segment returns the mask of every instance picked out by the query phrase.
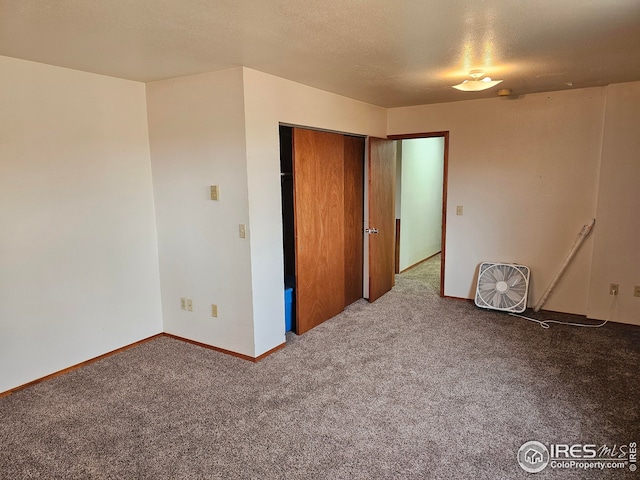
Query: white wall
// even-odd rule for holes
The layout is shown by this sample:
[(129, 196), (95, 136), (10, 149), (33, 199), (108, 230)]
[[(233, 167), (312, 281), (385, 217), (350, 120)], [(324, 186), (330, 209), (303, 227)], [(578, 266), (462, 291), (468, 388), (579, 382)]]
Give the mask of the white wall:
[[(530, 266), (533, 273), (528, 305), (535, 304), (565, 258), (581, 227), (595, 215), (606, 89), (601, 87), (530, 95), (517, 99), (488, 99), (393, 109), (389, 110), (389, 135), (450, 130), (445, 295), (466, 298), (473, 298), (478, 265), (483, 261), (517, 262)], [(545, 309), (582, 314), (586, 313), (593, 240), (589, 237), (546, 304)], [(455, 205), (464, 206), (464, 216), (455, 216)]]
[[(249, 225), (243, 94), (243, 71), (240, 68), (149, 83), (147, 87), (148, 116), (160, 259), (164, 328), (166, 332), (250, 356), (254, 356), (250, 239), (252, 235), (251, 228), (247, 227), (247, 238), (239, 239), (239, 224)], [(180, 310), (180, 297), (192, 298), (194, 312)], [(220, 198), (217, 202), (210, 199), (210, 185), (219, 185)], [(211, 317), (211, 304), (218, 305), (218, 318)]]
[(0, 57), (0, 243), (0, 338), (1, 392), (142, 339), (162, 331), (156, 239), (148, 142), (144, 84), (91, 74), (4, 57)]
[[(640, 82), (610, 85), (607, 89), (607, 97), (597, 211), (597, 223), (594, 232), (594, 247), (588, 313), (590, 317), (602, 319), (609, 318), (615, 321), (640, 325), (640, 297), (633, 297), (633, 287), (640, 284), (640, 178)], [(610, 283), (620, 284), (620, 292), (616, 300), (617, 304), (612, 304), (614, 299), (608, 293)]]
[(256, 71), (244, 68), (244, 81), (249, 209), (251, 229), (251, 256), (256, 355), (259, 355), (284, 342), (283, 267), (281, 206), (280, 193), (279, 136), (278, 123), (306, 126), (349, 133), (386, 137), (386, 109), (360, 102)]
[(443, 174), (444, 168), (444, 137), (439, 137), (402, 140), (401, 159), (401, 207), (400, 240), (400, 271), (412, 266), (429, 257), (441, 251)]

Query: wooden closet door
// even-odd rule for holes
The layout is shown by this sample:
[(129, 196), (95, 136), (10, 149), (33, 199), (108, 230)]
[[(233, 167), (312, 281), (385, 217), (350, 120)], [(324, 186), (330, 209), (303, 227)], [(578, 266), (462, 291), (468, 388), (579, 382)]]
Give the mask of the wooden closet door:
[(296, 333), (301, 334), (341, 312), (345, 304), (345, 291), (344, 190), (344, 140), (343, 135), (295, 128), (293, 132), (293, 159), (296, 260)]

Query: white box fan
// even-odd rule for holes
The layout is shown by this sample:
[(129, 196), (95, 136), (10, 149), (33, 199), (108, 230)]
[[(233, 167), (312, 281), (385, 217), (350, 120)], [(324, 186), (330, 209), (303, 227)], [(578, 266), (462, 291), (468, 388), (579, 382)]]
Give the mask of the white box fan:
[(516, 313), (521, 313), (525, 311), (527, 304), (527, 299), (530, 271), (527, 266), (514, 264), (484, 262), (480, 265), (475, 299), (475, 303), (478, 307)]

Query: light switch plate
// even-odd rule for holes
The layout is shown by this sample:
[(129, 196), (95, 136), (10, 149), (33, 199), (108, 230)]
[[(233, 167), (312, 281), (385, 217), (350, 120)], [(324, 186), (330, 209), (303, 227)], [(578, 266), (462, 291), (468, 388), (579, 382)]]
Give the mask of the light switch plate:
[(463, 215), (463, 207), (462, 205), (458, 205), (456, 208), (456, 215), (460, 216)]
[(242, 238), (246, 238), (246, 227), (244, 224), (240, 224), (239, 227), (239, 237)]

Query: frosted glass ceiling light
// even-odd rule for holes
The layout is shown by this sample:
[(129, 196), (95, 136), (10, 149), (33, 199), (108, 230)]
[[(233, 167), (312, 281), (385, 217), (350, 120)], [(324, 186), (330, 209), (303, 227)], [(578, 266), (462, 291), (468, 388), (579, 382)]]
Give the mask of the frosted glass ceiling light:
[(484, 72), (480, 70), (473, 70), (469, 72), (470, 80), (465, 80), (461, 83), (453, 86), (453, 88), (463, 91), (473, 92), (482, 91), (490, 88), (502, 82), (502, 80), (493, 80), (489, 77), (484, 77)]

